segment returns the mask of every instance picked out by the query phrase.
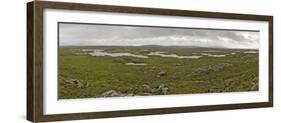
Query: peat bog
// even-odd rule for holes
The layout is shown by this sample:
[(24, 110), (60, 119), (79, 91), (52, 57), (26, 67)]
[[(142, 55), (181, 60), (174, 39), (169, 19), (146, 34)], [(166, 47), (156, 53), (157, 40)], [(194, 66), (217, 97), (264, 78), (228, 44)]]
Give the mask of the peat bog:
[(58, 72), (59, 84), (59, 99), (93, 98), (108, 97), (141, 96), (160, 95), (183, 94), (206, 93), (235, 92), (258, 91), (258, 50), (242, 49), (202, 48), (204, 47), (177, 47), (155, 46), (68, 46), (64, 46), (59, 48)]

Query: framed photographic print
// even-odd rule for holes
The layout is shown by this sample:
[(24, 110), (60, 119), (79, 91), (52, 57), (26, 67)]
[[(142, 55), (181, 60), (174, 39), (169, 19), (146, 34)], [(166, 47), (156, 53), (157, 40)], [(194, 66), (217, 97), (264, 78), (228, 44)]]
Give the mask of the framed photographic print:
[(57, 2), (35, 1), (27, 4), (27, 67), (27, 120), (35, 122), (42, 122), (128, 116), (163, 114), (236, 109), (266, 107), (273, 107), (273, 16), (224, 13), (179, 10), (147, 8), (86, 4)]

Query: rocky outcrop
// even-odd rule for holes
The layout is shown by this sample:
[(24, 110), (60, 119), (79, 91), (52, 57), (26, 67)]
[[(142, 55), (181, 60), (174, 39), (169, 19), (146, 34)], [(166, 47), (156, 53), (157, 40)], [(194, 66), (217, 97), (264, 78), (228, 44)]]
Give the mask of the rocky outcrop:
[(144, 91), (149, 92), (150, 92), (152, 88), (148, 85), (146, 84), (141, 85), (143, 86), (144, 90)]
[(195, 69), (192, 73), (192, 75), (193, 75), (208, 74), (212, 72), (216, 72), (224, 69), (228, 67), (232, 67), (233, 65), (229, 63), (221, 63), (216, 65), (210, 66), (206, 66)]
[(249, 90), (250, 91), (255, 91), (259, 90), (259, 86), (258, 79), (256, 76), (253, 80), (253, 82), (252, 82), (250, 87)]
[(77, 79), (69, 79), (71, 80), (66, 80), (66, 84), (67, 83), (78, 88), (85, 88), (89, 86), (89, 83), (84, 84), (82, 83)]
[(148, 95), (164, 95), (168, 94), (168, 89), (169, 89), (166, 85), (162, 84), (158, 86), (153, 88), (148, 85), (144, 84), (146, 85), (143, 85), (145, 93), (143, 94)]
[(166, 95), (168, 92), (168, 87), (166, 85), (162, 84), (160, 85), (159, 85), (158, 89), (160, 92), (160, 94)]
[[(143, 90), (144, 88), (143, 95), (149, 96), (150, 95), (167, 95), (168, 93), (169, 88), (166, 85), (162, 84), (156, 87), (150, 87), (149, 85), (145, 84), (143, 84)], [(109, 90), (102, 93), (100, 97), (124, 97), (133, 96), (137, 96), (135, 92), (138, 90), (130, 88), (127, 91), (123, 92), (124, 93), (114, 90)]]
[(132, 93), (126, 94), (122, 93), (115, 90), (108, 90), (110, 91), (105, 91), (107, 92), (102, 93), (100, 97), (121, 97), (130, 96), (134, 96), (136, 95)]
[(160, 77), (168, 75), (167, 74), (167, 72), (163, 70), (159, 72), (158, 75)]
[(101, 94), (103, 95), (100, 96), (105, 97), (115, 97), (120, 96), (120, 92), (119, 94), (118, 92), (114, 90), (111, 90), (107, 91)]

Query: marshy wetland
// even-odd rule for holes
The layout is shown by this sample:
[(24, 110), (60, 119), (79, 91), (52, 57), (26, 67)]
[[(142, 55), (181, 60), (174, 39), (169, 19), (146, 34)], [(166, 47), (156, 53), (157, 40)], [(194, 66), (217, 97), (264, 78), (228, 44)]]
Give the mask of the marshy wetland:
[(58, 62), (59, 98), (62, 99), (88, 98), (111, 97), (136, 96), (165, 95), (182, 94), (205, 93), (238, 92), (254, 91), (258, 91), (258, 61), (259, 55), (258, 50), (242, 49), (205, 48), (201, 47), (153, 46), (61, 46), (59, 49), (59, 58)]

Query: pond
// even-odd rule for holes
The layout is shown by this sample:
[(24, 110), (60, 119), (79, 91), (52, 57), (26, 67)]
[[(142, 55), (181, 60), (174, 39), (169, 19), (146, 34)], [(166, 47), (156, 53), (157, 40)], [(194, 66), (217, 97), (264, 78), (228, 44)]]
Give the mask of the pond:
[(103, 51), (105, 50), (93, 50), (93, 52), (89, 53), (91, 56), (109, 56), (114, 57), (129, 56), (139, 58), (148, 58), (148, 56), (143, 55), (139, 55), (128, 53), (108, 53)]
[(205, 53), (203, 53), (201, 54), (209, 57), (225, 57), (227, 55), (216, 55)]
[(151, 55), (165, 57), (177, 58), (182, 59), (186, 58), (191, 59), (197, 59), (203, 57), (201, 56), (194, 56), (196, 55), (190, 56), (180, 56), (176, 54), (166, 54), (166, 52), (163, 52), (157, 51), (155, 52), (151, 52), (147, 55)]
[(258, 51), (246, 51), (243, 53), (258, 53)]
[[(108, 53), (103, 51), (105, 50), (96, 49), (89, 53), (92, 56), (109, 56), (114, 57), (129, 56), (139, 58), (148, 58), (148, 56), (144, 55), (138, 55), (130, 53)], [(148, 55), (153, 56), (151, 55), (156, 56), (166, 57), (177, 58), (182, 59), (186, 58), (191, 59), (197, 59), (203, 57), (201, 56), (194, 56), (196, 55), (190, 56), (180, 56), (176, 54), (167, 54), (164, 52), (157, 51), (155, 52), (151, 52), (146, 55)], [(131, 63), (130, 65), (132, 65)], [(135, 63), (134, 65), (136, 65)]]
[(143, 66), (148, 64), (142, 63), (126, 63), (126, 65), (130, 65)]

